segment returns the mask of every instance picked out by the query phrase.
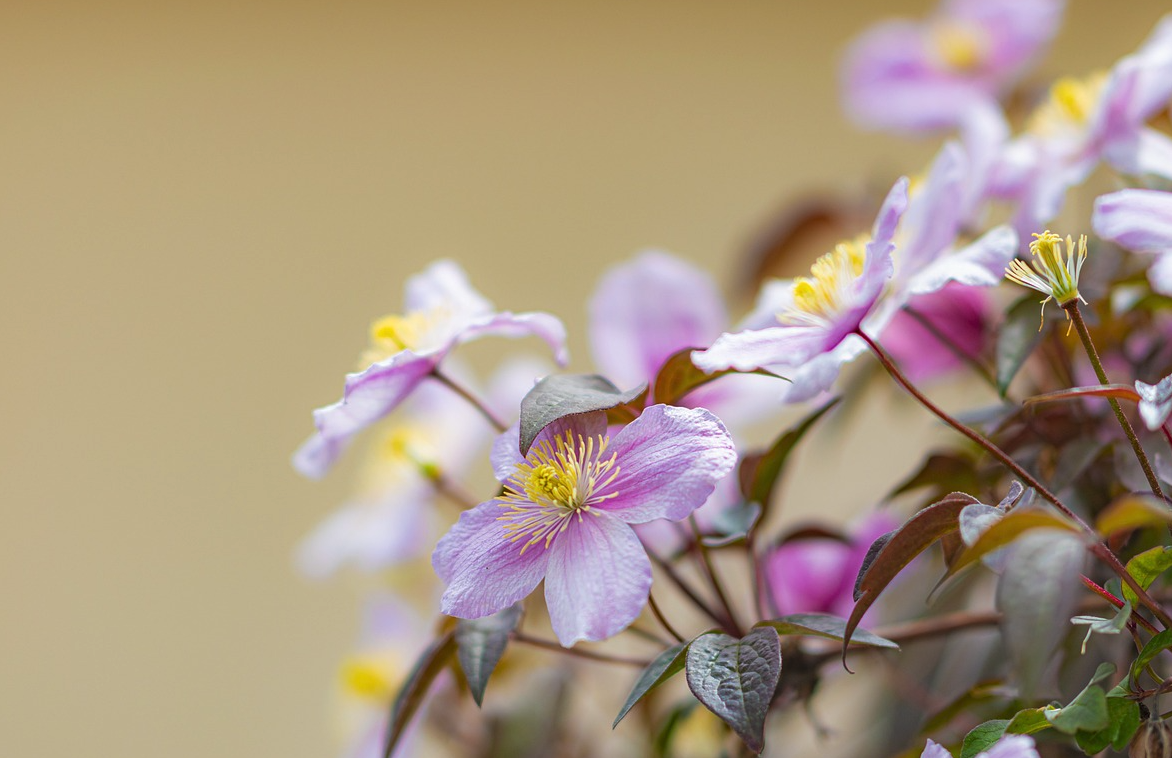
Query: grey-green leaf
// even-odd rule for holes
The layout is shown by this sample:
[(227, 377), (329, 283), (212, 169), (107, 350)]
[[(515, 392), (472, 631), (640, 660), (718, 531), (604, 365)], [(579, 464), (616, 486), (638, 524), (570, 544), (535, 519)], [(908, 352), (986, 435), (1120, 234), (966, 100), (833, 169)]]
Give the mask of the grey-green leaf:
[(704, 634), (693, 640), (688, 649), (686, 659), (686, 676), (689, 687), (698, 700), (731, 727), (754, 753), (763, 751), (765, 718), (780, 676), (782, 662), (779, 636), (773, 628), (764, 626), (755, 628), (741, 640), (719, 633)]
[(679, 643), (668, 648), (658, 656), (643, 670), (614, 721), (612, 725), (612, 729), (618, 725), (636, 703), (648, 692), (669, 679), (684, 668), (688, 643)]
[(1040, 529), (1024, 533), (1015, 540), (996, 594), (997, 607), (1004, 615), (1002, 626), (1004, 638), (1023, 698), (1029, 700), (1064, 631), (1075, 605), (1079, 579), (1085, 560), (1085, 547), (1080, 537), (1064, 530)]
[[(788, 615), (762, 622), (756, 626), (771, 626), (782, 636), (817, 636), (842, 641), (846, 635), (847, 620), (830, 614), (814, 613), (801, 613)], [(900, 648), (896, 643), (862, 629), (855, 629), (850, 642), (856, 644), (893, 649)]]
[(567, 416), (608, 410), (633, 401), (646, 391), (646, 385), (624, 392), (600, 375), (552, 375), (538, 382), (522, 401), (520, 411), (520, 453), (525, 455), (540, 432), (553, 421)]
[(455, 638), (457, 646), (457, 657), (476, 704), (481, 707), (484, 692), (490, 677), (506, 648), (510, 634), (515, 628), (522, 615), (522, 605), (518, 603), (485, 618), (458, 621), (455, 630)]

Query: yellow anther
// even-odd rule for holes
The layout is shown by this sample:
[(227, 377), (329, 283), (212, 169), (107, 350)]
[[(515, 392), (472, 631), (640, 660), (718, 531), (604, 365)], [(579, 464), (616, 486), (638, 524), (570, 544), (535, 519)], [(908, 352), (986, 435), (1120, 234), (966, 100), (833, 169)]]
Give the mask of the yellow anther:
[(1083, 127), (1087, 122), (1097, 104), (1107, 80), (1107, 74), (1103, 72), (1096, 72), (1084, 78), (1065, 77), (1060, 79), (1051, 86), (1046, 100), (1038, 106), (1029, 119), (1027, 129), (1038, 134), (1049, 135)]
[(792, 292), (793, 304), (792, 310), (778, 314), (779, 322), (790, 324), (804, 324), (814, 320), (830, 319), (840, 311), (849, 286), (863, 271), (865, 259), (865, 246), (870, 237), (864, 236), (851, 240), (838, 243), (832, 251), (818, 258), (811, 267), (811, 277), (799, 277), (795, 279)]
[(1046, 294), (1046, 298), (1042, 301), (1043, 319), (1039, 332), (1044, 322), (1044, 305), (1053, 298), (1062, 307), (1075, 300), (1082, 300), (1078, 287), (1082, 266), (1087, 256), (1087, 243), (1085, 235), (1080, 235), (1077, 245), (1071, 236), (1066, 236), (1064, 249), (1062, 237), (1047, 230), (1042, 233), (1033, 234), (1034, 240), (1030, 245), (1032, 268), (1017, 258), (1011, 261), (1005, 272), (1008, 279)]
[(368, 659), (354, 658), (343, 663), (340, 674), (342, 685), (347, 692), (363, 699), (380, 702), (384, 702), (395, 693), (392, 684), (386, 673), (376, 664)]
[(987, 41), (981, 31), (971, 26), (956, 23), (940, 22), (933, 27), (931, 36), (938, 57), (948, 68), (958, 71), (971, 71), (979, 67), (986, 59)]

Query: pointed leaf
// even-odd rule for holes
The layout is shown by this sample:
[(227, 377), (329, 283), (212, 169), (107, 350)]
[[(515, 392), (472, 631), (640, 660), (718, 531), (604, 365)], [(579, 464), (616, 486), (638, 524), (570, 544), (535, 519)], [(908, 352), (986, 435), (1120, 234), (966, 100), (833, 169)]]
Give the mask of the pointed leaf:
[[(817, 613), (792, 614), (761, 622), (755, 626), (771, 626), (782, 636), (815, 636), (842, 641), (845, 638), (847, 620), (829, 614)], [(856, 644), (893, 649), (899, 649), (898, 644), (862, 629), (856, 629), (851, 641)]]
[(1160, 499), (1153, 495), (1129, 494), (1118, 499), (1101, 512), (1095, 523), (1096, 532), (1105, 537), (1139, 528), (1152, 527), (1162, 527), (1172, 523), (1172, 509)]
[(701, 348), (686, 348), (675, 353), (668, 358), (659, 370), (654, 380), (652, 394), (655, 403), (674, 405), (692, 391), (712, 381), (731, 374), (748, 373), (770, 376), (787, 381), (789, 380), (774, 373), (759, 369), (748, 372), (740, 372), (735, 369), (727, 369), (707, 374), (693, 364), (691, 356), (693, 351)]
[(439, 674), (450, 662), (456, 651), (454, 630), (448, 630), (433, 642), (420, 656), (404, 684), (393, 702), (387, 729), (385, 748), (383, 752), (384, 758), (389, 758), (408, 724), (419, 708), (429, 688)]
[(455, 636), (457, 647), (457, 657), (476, 704), (481, 707), (484, 692), (490, 677), (506, 648), (510, 634), (515, 628), (522, 615), (522, 605), (517, 603), (493, 615), (478, 619), (461, 619), (456, 623)]
[(1030, 508), (1022, 508), (1013, 510), (982, 533), (976, 541), (959, 555), (941, 581), (955, 575), (961, 570), (979, 559), (1005, 547), (1017, 539), (1025, 532), (1038, 529), (1055, 529), (1068, 531), (1074, 533), (1080, 533), (1080, 529), (1075, 523), (1053, 511)]
[(763, 509), (767, 509), (774, 489), (782, 474), (789, 455), (812, 426), (839, 402), (840, 398), (835, 398), (803, 419), (796, 425), (779, 436), (767, 451), (743, 456), (738, 474), (741, 491), (746, 500), (760, 504)]
[(1036, 298), (1031, 294), (1022, 297), (1011, 306), (1001, 327), (997, 338), (995, 362), (997, 387), (1000, 395), (1004, 398), (1010, 384), (1025, 361), (1043, 337), (1038, 327), (1038, 306)]
[(1067, 622), (1075, 605), (1080, 576), (1085, 562), (1086, 548), (1079, 537), (1064, 530), (1047, 529), (1032, 531), (1019, 537), (1008, 560), (996, 593), (996, 606), (1003, 614), (1002, 629), (1012, 668), (1018, 680), (1023, 699), (1030, 698), (1058, 643), (1065, 634)]
[(636, 703), (648, 692), (669, 679), (684, 668), (688, 643), (679, 643), (668, 648), (659, 655), (643, 670), (614, 721), (612, 725), (612, 729), (618, 725)]
[(1090, 683), (1066, 707), (1048, 712), (1046, 717), (1055, 729), (1069, 735), (1082, 731), (1096, 732), (1109, 726), (1109, 715), (1106, 694), (1095, 682), (1104, 678), (1114, 672), (1114, 664), (1105, 663), (1100, 665)]
[(1145, 645), (1133, 663), (1130, 672), (1131, 681), (1133, 685), (1137, 685), (1143, 669), (1162, 651), (1172, 646), (1172, 630), (1165, 630), (1152, 637)]
[(1005, 730), (1005, 734), (1017, 734), (1030, 735), (1052, 727), (1047, 717), (1047, 711), (1056, 710), (1051, 706), (1026, 709), (1020, 711), (1012, 717)]
[(960, 758), (973, 758), (993, 745), (1003, 736), (1010, 720), (989, 720), (971, 729), (963, 740)]
[(740, 640), (724, 634), (712, 633), (699, 636), (689, 646), (686, 658), (686, 677), (690, 688), (698, 700), (730, 726), (753, 752), (760, 753), (764, 747), (764, 725), (766, 715), (780, 676), (782, 662), (779, 636), (771, 627), (757, 627)]
[(959, 514), (964, 507), (977, 502), (975, 498), (963, 493), (953, 493), (939, 502), (916, 513), (901, 528), (879, 539), (885, 540), (877, 551), (874, 544), (867, 555), (875, 554), (870, 562), (865, 561), (855, 585), (855, 605), (844, 631), (843, 655), (845, 660), (847, 646), (855, 629), (868, 609), (897, 574), (918, 555), (943, 536), (957, 529)]
[[(1172, 547), (1157, 546), (1135, 556), (1128, 562), (1126, 567), (1128, 571), (1144, 589), (1148, 588), (1159, 576), (1172, 566)], [(1124, 598), (1135, 606), (1139, 599), (1131, 587), (1125, 584), (1122, 589)]]
[(646, 390), (645, 385), (623, 393), (608, 380), (598, 375), (553, 375), (540, 380), (522, 400), (520, 412), (520, 453), (525, 455), (540, 432), (553, 421), (566, 416), (608, 410), (631, 402)]
[(1075, 399), (1082, 397), (1099, 397), (1121, 399), (1138, 403), (1141, 399), (1133, 387), (1122, 384), (1110, 384), (1108, 385), (1082, 386), (1043, 394), (1029, 397), (1023, 401), (1023, 405), (1028, 405)]

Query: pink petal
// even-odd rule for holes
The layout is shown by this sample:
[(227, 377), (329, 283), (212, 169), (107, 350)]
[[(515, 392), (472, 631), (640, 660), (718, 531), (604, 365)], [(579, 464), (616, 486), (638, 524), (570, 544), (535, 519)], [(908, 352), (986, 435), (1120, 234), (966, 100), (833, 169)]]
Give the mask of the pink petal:
[(372, 572), (419, 555), (430, 541), (427, 532), (432, 497), (426, 486), (416, 486), (373, 502), (356, 501), (344, 505), (326, 518), (304, 539), (297, 549), (296, 560), (299, 570), (313, 578), (325, 578), (349, 563), (364, 571)]
[(768, 366), (798, 366), (824, 351), (829, 337), (827, 330), (818, 327), (776, 326), (767, 328), (740, 332), (735, 334), (723, 333), (709, 349), (692, 353), (693, 363), (702, 370), (710, 373), (730, 368), (740, 371), (749, 371)]
[(554, 632), (563, 646), (569, 647), (581, 640), (594, 641), (605, 639), (619, 633), (637, 618), (646, 602), (652, 579), (650, 561), (632, 528), (604, 512), (595, 512), (574, 520), (555, 540), (551, 548), (545, 580), (545, 596)]
[(437, 574), (449, 585), (441, 598), (441, 609), (443, 613), (461, 618), (479, 618), (499, 611), (524, 598), (534, 590), (544, 575), (551, 552), (538, 543), (521, 553), (523, 541), (511, 542), (501, 519), (506, 510), (498, 500), (483, 503), (461, 514), (459, 521), (440, 541), (431, 558)]
[(640, 417), (622, 429), (612, 440), (606, 454), (615, 454), (620, 474), (604, 492), (618, 492), (617, 496), (598, 506), (627, 523), (641, 523), (658, 518), (680, 520), (702, 505), (713, 492), (716, 482), (730, 473), (737, 459), (734, 443), (720, 420), (707, 410), (655, 405), (645, 410)]
[(1100, 196), (1095, 202), (1092, 223), (1095, 232), (1104, 239), (1115, 242), (1127, 249), (1137, 252), (1158, 253), (1172, 250), (1172, 193), (1153, 190), (1128, 189)]
[(508, 312), (500, 312), (474, 320), (463, 327), (456, 337), (458, 343), (470, 342), (485, 336), (495, 336), (509, 338), (519, 338), (535, 336), (545, 341), (553, 352), (557, 363), (563, 366), (568, 363), (569, 355), (565, 345), (566, 335), (564, 326), (560, 320), (549, 314), (536, 312), (516, 314)]
[(441, 309), (449, 312), (454, 306), (463, 320), (491, 314), (493, 310), (492, 304), (471, 286), (463, 269), (452, 260), (437, 260), (421, 273), (413, 275), (406, 280), (404, 301), (405, 309), (409, 312)]

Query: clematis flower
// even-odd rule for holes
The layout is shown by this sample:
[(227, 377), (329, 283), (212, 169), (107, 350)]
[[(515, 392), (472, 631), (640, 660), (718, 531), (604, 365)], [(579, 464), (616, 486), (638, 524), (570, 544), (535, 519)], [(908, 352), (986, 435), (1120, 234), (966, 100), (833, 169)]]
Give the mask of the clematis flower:
[(892, 253), (895, 230), (906, 207), (908, 180), (903, 178), (896, 182), (885, 200), (873, 226), (871, 238), (839, 243), (832, 252), (825, 254), (813, 264), (810, 277), (770, 281), (763, 287), (754, 310), (743, 323), (747, 330), (733, 334), (723, 333), (709, 349), (692, 353), (694, 365), (707, 372), (733, 368), (744, 372), (763, 367), (801, 367), (800, 376), (789, 371), (791, 382), (783, 399), (792, 402), (808, 399), (831, 386), (842, 364), (859, 355), (866, 347), (853, 333), (872, 309), (893, 271)]
[(1043, 319), (1039, 332), (1044, 324), (1044, 305), (1052, 299), (1061, 307), (1076, 300), (1085, 302), (1078, 290), (1081, 268), (1087, 256), (1086, 236), (1081, 234), (1077, 244), (1067, 235), (1064, 251), (1062, 238), (1048, 230), (1040, 234), (1034, 233), (1035, 240), (1030, 243), (1033, 270), (1019, 259), (1014, 259), (1006, 269), (1005, 274), (1007, 279), (1045, 294), (1046, 298), (1042, 302)]
[[(1034, 741), (1031, 737), (1024, 735), (1004, 735), (989, 749), (978, 754), (973, 758), (1039, 758)], [(942, 746), (929, 739), (920, 758), (951, 758), (952, 754)]]
[(361, 430), (387, 415), (432, 373), (456, 345), (490, 335), (514, 338), (535, 335), (548, 343), (560, 365), (566, 364), (565, 329), (556, 317), (543, 313), (523, 313), (495, 312), (490, 302), (472, 288), (459, 265), (443, 259), (407, 281), (405, 288), (406, 314), (382, 317), (371, 326), (371, 346), (362, 357), (363, 370), (347, 375), (342, 400), (313, 412), (317, 431), (294, 455), (293, 464), (302, 474), (315, 479), (323, 476)]
[(789, 540), (772, 550), (762, 559), (770, 607), (781, 615), (800, 613), (826, 613), (842, 617), (849, 616), (854, 605), (853, 588), (859, 570), (869, 548), (874, 540), (900, 525), (886, 513), (879, 510), (855, 527), (846, 542), (827, 537)]
[(729, 473), (737, 460), (733, 442), (720, 421), (707, 410), (655, 405), (610, 438), (604, 412), (565, 417), (544, 429), (523, 459), (518, 452), (515, 429), (501, 436), (509, 443), (494, 445), (493, 466), (505, 487), (504, 495), (467, 510), (434, 550), (433, 567), (448, 586), (440, 602), (443, 613), (463, 618), (477, 618), (492, 614), (527, 596), (544, 578), (545, 597), (556, 637), (567, 648), (581, 640), (597, 641), (617, 634), (637, 617), (646, 602), (652, 578), (650, 562), (631, 526), (658, 518), (683, 519), (707, 499), (717, 481)]
[(1098, 72), (1081, 79), (1065, 77), (1053, 84), (1048, 97), (1033, 113), (1023, 134), (1008, 144), (994, 173), (992, 192), (1019, 204), (1014, 224), (1022, 233), (1043, 226), (1058, 215), (1068, 189), (1083, 182), (1102, 159), (1122, 173), (1134, 176), (1153, 175), (1172, 180), (1172, 139), (1144, 124), (1167, 107), (1172, 94), (1172, 14), (1161, 19), (1139, 50), (1119, 60), (1109, 72)]
[(1172, 192), (1137, 189), (1127, 189), (1098, 197), (1095, 202), (1092, 223), (1095, 232), (1102, 238), (1116, 243), (1128, 250), (1155, 256), (1148, 270), (1148, 278), (1153, 290), (1172, 297)]
[(1152, 385), (1136, 380), (1135, 384), (1136, 390), (1140, 397), (1138, 405), (1140, 415), (1148, 429), (1153, 431), (1164, 425), (1172, 411), (1172, 375), (1162, 378), (1157, 384)]
[(861, 126), (882, 130), (921, 132), (958, 126), (973, 108), (995, 105), (998, 97), (1044, 50), (1056, 32), (1065, 5), (1060, 0), (946, 0), (926, 21), (894, 20), (876, 25), (853, 42), (846, 55), (841, 76), (844, 107)]

